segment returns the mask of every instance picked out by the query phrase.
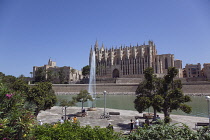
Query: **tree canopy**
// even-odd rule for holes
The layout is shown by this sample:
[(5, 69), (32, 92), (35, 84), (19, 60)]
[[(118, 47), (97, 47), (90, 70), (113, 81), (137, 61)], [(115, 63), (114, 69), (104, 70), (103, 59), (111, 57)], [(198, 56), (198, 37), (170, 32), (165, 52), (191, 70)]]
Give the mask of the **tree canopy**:
[(93, 101), (92, 96), (91, 97), (90, 92), (89, 94), (87, 90), (81, 90), (79, 94), (75, 97), (73, 97), (73, 100), (76, 102), (81, 102), (82, 104), (82, 108), (83, 110), (83, 106), (84, 102), (89, 101), (87, 100)]
[(91, 66), (87, 65), (83, 67), (82, 70), (82, 75), (85, 76), (89, 75), (90, 73), (90, 67)]
[(170, 67), (168, 70), (168, 72), (160, 82), (158, 93), (159, 94), (160, 94), (164, 102), (163, 103), (161, 106), (161, 111), (163, 111), (165, 117), (165, 121), (168, 122), (170, 121), (170, 114), (172, 111), (173, 110), (177, 110), (179, 109), (186, 113), (190, 113), (192, 111), (191, 107), (184, 103), (192, 101), (191, 100), (191, 99), (188, 95), (184, 95), (182, 91), (182, 85), (181, 80), (174, 80), (174, 79), (178, 73), (178, 70), (174, 67)]
[(60, 106), (64, 107), (67, 106), (65, 107), (74, 106), (75, 105), (75, 101), (74, 100), (68, 101), (67, 99), (64, 99), (60, 100)]
[(165, 117), (165, 122), (169, 122), (170, 120), (170, 114), (173, 110), (177, 110), (179, 109), (186, 113), (190, 113), (192, 108), (184, 103), (191, 101), (190, 97), (186, 95), (184, 95), (181, 89), (182, 89), (182, 85), (180, 80), (174, 80), (174, 79), (178, 73), (177, 69), (173, 67), (171, 67), (170, 69), (169, 67), (167, 74), (162, 78), (157, 78), (155, 74), (154, 76), (153, 68), (148, 68), (144, 71), (144, 75), (145, 79), (144, 81), (140, 83), (136, 91), (136, 98), (134, 101), (135, 107), (138, 112), (142, 112), (144, 111), (151, 106), (153, 107), (154, 111), (154, 115), (156, 115), (156, 111), (161, 112), (163, 112)]
[(46, 74), (46, 71), (42, 68), (38, 68), (35, 72), (35, 82), (45, 82), (46, 80), (46, 76), (45, 78)]
[(6, 75), (4, 73), (0, 72), (0, 79), (1, 79)]
[(153, 107), (154, 111), (154, 116), (156, 116), (156, 111), (160, 111), (160, 103), (161, 105), (163, 101), (161, 99), (160, 94), (159, 96), (157, 92), (158, 82), (159, 80), (154, 73), (154, 72), (153, 68), (146, 68), (144, 72), (144, 78), (145, 78), (143, 82), (139, 84), (138, 89), (137, 87), (136, 93), (137, 97), (134, 102), (135, 103), (135, 107), (139, 112), (143, 112), (144, 111), (151, 106)]
[(30, 90), (28, 95), (27, 93), (27, 101), (34, 103), (36, 107), (35, 114), (36, 117), (40, 111), (40, 110), (44, 110), (49, 109), (53, 106), (54, 106), (57, 100), (56, 96), (52, 88), (52, 84), (48, 82), (41, 82), (34, 85)]
[(13, 76), (10, 75), (6, 76), (2, 73), (1, 73), (0, 86), (0, 136), (1, 138), (10, 139), (22, 139), (24, 136), (27, 140), (26, 136), (29, 132), (35, 123), (36, 121), (35, 119), (38, 114), (40, 110), (44, 110), (49, 109), (54, 105), (56, 101), (56, 97), (53, 90), (52, 89), (52, 84), (43, 82), (39, 83), (31, 88), (24, 80), (26, 78), (23, 76), (17, 78)]
[(10, 88), (13, 83), (17, 80), (17, 78), (11, 75), (7, 75), (3, 76), (1, 81), (3, 81), (1, 82), (5, 84), (4, 85)]
[(48, 70), (47, 73), (47, 82), (49, 82), (53, 83), (54, 82), (54, 78), (55, 78), (54, 74), (52, 70)]

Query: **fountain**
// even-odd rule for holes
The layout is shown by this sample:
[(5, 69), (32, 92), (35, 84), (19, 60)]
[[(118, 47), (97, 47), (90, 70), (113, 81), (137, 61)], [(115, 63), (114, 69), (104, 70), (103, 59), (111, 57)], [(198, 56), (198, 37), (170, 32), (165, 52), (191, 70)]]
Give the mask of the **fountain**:
[(95, 102), (96, 98), (96, 71), (95, 56), (95, 51), (93, 51), (91, 52), (92, 56), (91, 54), (90, 67), (90, 73), (89, 82), (88, 91), (92, 97), (93, 99), (93, 101), (89, 101), (88, 104), (89, 107), (91, 107), (87, 110), (93, 111), (91, 110), (96, 110), (96, 100)]

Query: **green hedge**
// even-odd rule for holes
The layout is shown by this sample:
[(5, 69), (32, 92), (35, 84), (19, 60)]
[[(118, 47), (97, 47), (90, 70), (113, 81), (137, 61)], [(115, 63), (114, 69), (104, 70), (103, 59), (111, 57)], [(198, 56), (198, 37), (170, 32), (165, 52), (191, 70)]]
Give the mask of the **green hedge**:
[(121, 135), (121, 133), (114, 132), (113, 130), (105, 128), (96, 127), (92, 128), (89, 126), (80, 126), (79, 123), (74, 123), (66, 121), (65, 123), (61, 124), (60, 123), (52, 125), (50, 124), (45, 124), (41, 126), (36, 126), (34, 129), (33, 133), (34, 137), (38, 140), (115, 140), (120, 139)]
[(180, 127), (176, 124), (172, 125), (162, 123), (164, 124), (160, 124), (149, 126), (141, 127), (138, 129), (132, 132), (128, 137), (128, 139), (133, 140), (173, 140), (210, 140), (210, 134), (206, 132), (208, 132), (208, 128), (202, 128), (197, 131), (194, 131), (184, 124), (183, 123)]

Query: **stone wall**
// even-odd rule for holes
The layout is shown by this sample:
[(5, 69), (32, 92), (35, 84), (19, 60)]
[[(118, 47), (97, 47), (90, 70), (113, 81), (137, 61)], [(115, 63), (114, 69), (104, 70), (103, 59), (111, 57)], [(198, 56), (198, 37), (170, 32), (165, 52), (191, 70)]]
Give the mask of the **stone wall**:
[(205, 93), (210, 93), (210, 83), (205, 82), (201, 83), (203, 82), (197, 82), (193, 83), (194, 82), (191, 83), (187, 83), (183, 84), (183, 88), (182, 89), (184, 93), (202, 93), (200, 94)]
[(116, 83), (125, 83), (123, 84), (128, 83), (136, 83), (134, 84), (139, 83), (143, 81), (143, 78), (117, 78), (116, 81)]
[[(138, 85), (139, 84), (111, 84), (107, 83), (105, 84), (97, 84), (96, 89), (97, 93), (99, 94), (103, 94), (103, 91), (107, 91), (108, 94), (134, 94), (136, 89), (137, 89)], [(88, 90), (88, 84), (56, 84), (58, 85), (53, 85), (53, 88), (57, 94), (76, 94), (80, 92), (80, 90)], [(198, 83), (183, 83), (183, 92), (186, 93), (195, 93), (197, 94), (210, 93), (210, 83), (204, 82), (200, 82)]]
[[(131, 94), (135, 93), (136, 87), (137, 89), (138, 84), (110, 84), (106, 83), (108, 84), (97, 84), (96, 89), (97, 93), (99, 94), (103, 94), (103, 91), (107, 91), (108, 94)], [(81, 92), (79, 91), (81, 90), (88, 90), (88, 84), (77, 84), (67, 85), (63, 84), (61, 85), (53, 85), (53, 88), (56, 93), (63, 94), (67, 94), (71, 93), (72, 94)]]

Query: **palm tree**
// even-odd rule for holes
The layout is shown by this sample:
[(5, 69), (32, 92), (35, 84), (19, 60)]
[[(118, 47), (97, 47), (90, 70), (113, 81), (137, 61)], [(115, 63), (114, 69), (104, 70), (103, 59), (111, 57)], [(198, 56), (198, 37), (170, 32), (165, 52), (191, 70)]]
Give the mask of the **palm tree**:
[(30, 72), (31, 76), (32, 79), (32, 76), (33, 72)]

